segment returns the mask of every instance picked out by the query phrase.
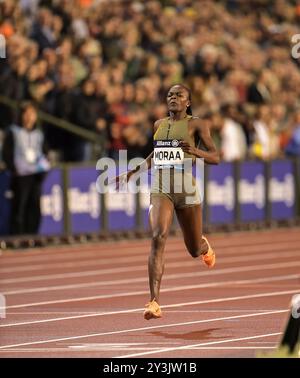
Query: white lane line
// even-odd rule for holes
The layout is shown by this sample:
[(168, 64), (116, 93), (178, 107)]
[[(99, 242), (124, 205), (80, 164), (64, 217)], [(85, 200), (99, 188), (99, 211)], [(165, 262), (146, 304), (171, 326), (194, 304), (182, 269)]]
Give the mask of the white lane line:
[[(74, 246), (70, 246), (56, 253), (57, 246), (52, 252), (43, 250), (34, 255), (21, 256), (18, 252), (10, 256), (4, 255), (2, 258), (2, 264), (6, 263), (8, 259), (15, 260), (8, 262), (14, 266), (18, 263), (31, 263), (35, 264), (41, 261), (53, 261), (54, 259), (58, 261), (70, 260), (71, 261), (89, 256), (101, 255), (103, 257), (108, 257), (103, 255), (104, 253), (111, 257), (116, 250), (121, 251), (124, 257), (124, 252), (128, 251), (131, 253), (127, 256), (132, 256), (132, 251), (137, 250), (137, 254), (139, 254), (141, 249), (149, 249), (150, 238), (137, 245), (135, 243), (129, 244), (127, 243), (123, 244), (115, 243), (107, 248), (107, 244), (92, 244), (85, 248), (82, 245), (78, 247), (79, 251), (74, 252)], [(235, 249), (238, 255), (244, 249), (249, 248), (249, 243), (251, 248), (261, 248), (265, 249), (268, 245), (271, 249), (275, 242), (277, 244), (283, 243), (283, 248), (286, 242), (300, 242), (299, 238), (291, 238), (289, 233), (289, 239), (285, 240), (280, 237), (279, 241), (274, 234), (271, 240), (268, 239), (264, 241), (260, 240), (253, 245), (253, 234), (251, 237), (251, 241), (246, 238), (242, 239), (238, 238), (237, 240), (227, 235), (222, 240), (215, 239), (215, 235), (212, 239), (213, 246), (217, 249)], [(167, 251), (173, 246), (177, 247), (182, 246), (183, 251), (185, 249), (182, 238), (171, 238), (168, 240)]]
[[(100, 351), (103, 352), (122, 351), (126, 350), (133, 351), (141, 350), (145, 351), (146, 350), (158, 350), (160, 347), (127, 347), (112, 347), (100, 348), (94, 347), (88, 348), (90, 347), (66, 348), (36, 348), (16, 349), (0, 350), (0, 353), (14, 353), (18, 352), (23, 353), (48, 353), (63, 352), (64, 354), (78, 352), (82, 353), (87, 352), (96, 352)], [(247, 347), (196, 347), (188, 348), (188, 350), (268, 350), (275, 349), (278, 347), (274, 346), (265, 347), (263, 346), (251, 346)]]
[[(13, 352), (28, 353), (44, 353), (48, 352), (52, 353), (56, 352), (71, 353), (78, 352), (82, 353), (85, 352), (104, 352), (121, 351), (130, 350), (128, 351), (143, 350), (156, 350), (160, 348), (158, 347), (130, 347), (108, 348), (110, 347), (104, 348), (98, 348), (93, 348), (59, 348), (40, 348), (18, 349), (14, 349), (0, 350), (0, 353), (9, 353)], [(101, 356), (96, 356), (99, 357)]]
[[(249, 312), (249, 309), (221, 309), (211, 310), (207, 309), (199, 310), (180, 310), (177, 309), (173, 310), (164, 310), (164, 313), (208, 313), (245, 313)], [(270, 309), (266, 310), (255, 310), (261, 312), (277, 311), (280, 309)]]
[[(148, 294), (148, 290), (142, 290), (138, 291), (126, 292), (121, 293), (98, 295), (94, 296), (74, 297), (57, 300), (36, 302), (19, 304), (15, 305), (7, 305), (6, 308), (7, 309), (28, 307), (52, 304), (65, 303), (84, 301), (116, 298), (120, 297), (143, 295)], [(262, 267), (261, 265), (257, 266), (252, 266), (240, 268), (232, 269), (232, 273), (237, 272), (242, 272), (258, 270), (268, 270), (277, 269), (281, 267), (290, 267), (294, 268), (295, 266), (300, 265), (300, 261), (298, 264), (292, 263), (271, 264), (267, 266)], [(217, 287), (221, 284), (217, 282), (209, 283), (194, 285), (185, 285), (166, 288), (161, 289), (161, 292), (172, 292), (181, 290), (185, 290), (201, 288), (206, 287)], [(222, 281), (221, 285), (235, 284), (243, 284), (247, 283), (252, 284), (263, 282), (271, 282), (274, 280), (269, 277), (260, 279), (243, 280)], [(299, 278), (299, 275), (293, 275), (287, 277), (292, 279)], [(288, 276), (278, 276), (280, 280)], [(212, 276), (217, 274), (215, 270), (215, 272)], [(276, 277), (274, 281), (279, 280)]]
[[(93, 315), (97, 315), (100, 313), (95, 313), (92, 311), (38, 311), (34, 312), (6, 312), (7, 318), (9, 314), (10, 315), (16, 315), (20, 316), (37, 315), (42, 316), (40, 315), (68, 314), (87, 315), (85, 314)], [(249, 309), (230, 309), (220, 308), (215, 310), (213, 309), (191, 310), (170, 310), (164, 311), (169, 313), (174, 312), (181, 312), (194, 313), (192, 312), (199, 313), (214, 313), (227, 312), (231, 313), (234, 312), (240, 313), (249, 311)], [(275, 311), (280, 309), (278, 308), (271, 308), (267, 309), (260, 309), (256, 311), (258, 311), (262, 312)], [(48, 320), (43, 320), (46, 321)], [(4, 325), (7, 326), (9, 325)]]
[[(164, 344), (169, 346), (172, 345), (182, 345), (181, 342), (167, 342), (160, 341), (162, 342), (133, 343), (85, 343), (77, 345), (71, 345), (56, 347), (25, 348), (16, 349), (0, 350), (0, 353), (11, 352), (52, 352), (59, 351), (70, 352), (99, 350), (104, 351), (129, 350), (141, 350), (148, 349), (150, 350), (163, 348)], [(153, 348), (148, 346), (153, 345)], [(142, 347), (144, 345), (147, 347)]]
[[(139, 261), (143, 261), (148, 254), (144, 256), (140, 256), (140, 250), (138, 250), (136, 254), (132, 256), (123, 256), (123, 250), (121, 257), (117, 254), (108, 258), (104, 258), (104, 256), (98, 252), (98, 256), (94, 256), (96, 259), (91, 259), (87, 261), (81, 261), (83, 258), (82, 256), (79, 261), (74, 263), (74, 260), (77, 260), (76, 256), (69, 259), (71, 262), (64, 263), (64, 262), (49, 264), (45, 263), (43, 264), (26, 266), (22, 265), (17, 267), (0, 269), (0, 273), (9, 273), (27, 271), (33, 271), (37, 268), (46, 269), (53, 268), (63, 268), (77, 266), (83, 266), (92, 262), (102, 265), (108, 264), (116, 261), (117, 258), (118, 263), (123, 262), (141, 260)], [(273, 255), (275, 256), (279, 256), (282, 249), (286, 244), (281, 242), (282, 246), (277, 244), (274, 250), (274, 243), (269, 243), (267, 249), (264, 245), (264, 253), (269, 249), (273, 252), (277, 250)], [(257, 252), (258, 248), (259, 247), (251, 245), (240, 248), (239, 247), (237, 251), (239, 256), (243, 252), (252, 254), (256, 252), (259, 254), (261, 252)], [(179, 252), (186, 247), (175, 245), (175, 248), (172, 248), (172, 252), (167, 258), (176, 258), (181, 257), (183, 258), (187, 255), (182, 253), (175, 254), (174, 252)], [(225, 253), (226, 249), (232, 250), (232, 246), (222, 247), (222, 253)], [(167, 254), (170, 247), (169, 245), (165, 253)], [(230, 254), (230, 258), (231, 257), (237, 254)], [(88, 257), (85, 254), (84, 258)], [(297, 250), (297, 245), (295, 247)]]
[(257, 343), (262, 344), (273, 344), (273, 342), (267, 341), (249, 341), (248, 344), (259, 344)]
[[(23, 343), (16, 344), (12, 344), (0, 346), (0, 349), (4, 349), (17, 347), (31, 345), (35, 345), (47, 343), (57, 342), (61, 341), (74, 340), (91, 337), (111, 335), (128, 333), (142, 331), (146, 331), (156, 329), (175, 327), (191, 325), (204, 323), (217, 322), (235, 319), (241, 319), (269, 315), (280, 314), (286, 312), (290, 310), (279, 310), (277, 311), (273, 311), (262, 313), (255, 313), (225, 317), (221, 317), (217, 318), (186, 322), (169, 324), (160, 325), (144, 327), (136, 328), (114, 331), (88, 334), (84, 335), (65, 337), (53, 339), (34, 341)], [(198, 347), (198, 344), (194, 345)]]
[[(31, 272), (46, 269), (58, 269), (87, 266), (92, 265), (107, 265), (113, 262), (123, 263), (143, 261), (148, 254), (146, 252), (142, 257), (139, 249), (136, 254), (128, 256), (123, 256), (123, 250), (121, 254), (117, 254), (109, 257), (105, 257), (97, 251), (98, 256), (92, 256), (95, 258), (84, 261), (84, 258), (88, 257), (87, 255), (81, 256), (79, 260), (76, 256), (67, 260), (71, 262), (48, 263), (25, 266), (22, 263), (21, 266), (15, 266), (11, 268), (0, 268), (0, 273), (4, 273)], [(274, 248), (274, 243), (270, 243), (263, 247), (264, 252), (262, 255), (261, 253), (256, 245), (246, 246), (238, 249), (238, 254), (251, 253), (251, 258), (255, 253), (260, 254), (260, 258), (266, 258), (267, 254), (270, 257), (280, 257), (281, 255), (282, 248), (286, 246), (286, 243), (278, 243)], [(172, 248), (172, 252), (168, 256), (168, 251), (166, 250), (167, 257), (171, 259), (182, 257), (182, 258), (186, 257), (187, 253), (181, 253), (186, 248), (180, 245), (177, 245)], [(289, 251), (284, 256), (299, 254), (299, 242), (293, 247), (289, 246)], [(222, 254), (226, 256), (226, 250), (232, 251), (232, 247), (228, 246), (229, 247), (222, 247)], [(233, 254), (230, 253), (230, 257), (234, 258), (235, 253)], [(268, 250), (273, 251), (268, 254)], [(167, 249), (171, 249), (169, 245)], [(294, 250), (297, 250), (294, 252), (289, 252)], [(77, 260), (80, 261), (73, 262)]]
[[(0, 280), (1, 285), (5, 284), (14, 283), (34, 282), (47, 280), (58, 279), (76, 278), (83, 277), (87, 277), (99, 275), (109, 274), (128, 273), (147, 270), (146, 264), (136, 266), (116, 268), (102, 269), (90, 270), (90, 271), (53, 274), (47, 274), (36, 276), (24, 277), (8, 279), (4, 279)], [(193, 258), (193, 260), (184, 262), (183, 261), (179, 262), (177, 261), (168, 263), (168, 267), (181, 267), (196, 266), (199, 261), (199, 258), (196, 262)], [(273, 263), (279, 267), (300, 266), (300, 261), (291, 262), (279, 263)], [(231, 262), (231, 258), (220, 258), (220, 262)], [(259, 269), (265, 269), (265, 265), (265, 264), (261, 264)], [(266, 264), (268, 267), (271, 264)], [(130, 282), (130, 279), (127, 280)]]
[[(287, 295), (294, 294), (300, 292), (297, 290), (288, 290), (290, 291), (285, 291), (269, 292), (257, 294), (229, 297), (216, 298), (207, 300), (193, 301), (166, 305), (162, 305), (161, 308), (165, 310), (166, 309), (206, 304), (218, 303), (223, 302), (244, 300), (260, 298)], [(71, 320), (78, 319), (111, 315), (130, 314), (128, 313), (140, 312), (144, 310), (143, 308), (133, 308), (135, 309), (113, 311), (80, 315), (64, 317), (31, 321), (12, 323), (0, 325), (0, 328), (7, 327), (19, 326), (44, 323)], [(281, 310), (271, 310), (275, 312)], [(270, 312), (268, 310), (263, 312)], [(221, 308), (219, 312), (222, 312)]]
[[(281, 228), (274, 230), (268, 229), (262, 230), (258, 230), (254, 232), (244, 231), (235, 231), (234, 233), (220, 232), (208, 235), (213, 238), (214, 242), (225, 242), (229, 240), (235, 242), (242, 240), (246, 238), (253, 240), (253, 234), (258, 235), (262, 239), (270, 240), (270, 239), (286, 237), (288, 232), (289, 240), (294, 239), (299, 239), (299, 226), (288, 228)], [(38, 251), (42, 253), (53, 253), (48, 251), (48, 249), (54, 250), (77, 249), (82, 250), (86, 244), (111, 246), (118, 245), (122, 245), (130, 243), (134, 244), (141, 243), (150, 238), (142, 239), (127, 240), (101, 241), (93, 242), (70, 244), (72, 245), (61, 245), (38, 248), (31, 248), (20, 250), (20, 254), (24, 250), (32, 255)], [(181, 240), (181, 238), (177, 236), (170, 236), (169, 239), (170, 241), (175, 240)], [(4, 253), (13, 255), (8, 257), (14, 257), (15, 253), (8, 250)]]
[[(66, 261), (70, 261), (83, 259), (86, 257), (97, 257), (97, 255), (105, 257), (109, 257), (109, 252), (113, 254), (117, 247), (105, 248), (101, 246), (92, 245), (87, 248), (80, 251), (74, 251), (70, 248), (59, 252), (53, 252), (46, 254), (42, 251), (35, 255), (19, 255), (15, 251), (16, 255), (12, 257), (7, 256), (2, 258), (3, 266), (5, 265), (7, 269), (14, 266), (21, 266), (25, 264), (38, 265), (39, 263), (46, 264), (50, 261), (62, 262)], [(143, 246), (134, 246), (120, 247), (124, 252), (130, 252), (129, 256), (136, 254), (138, 254), (140, 250), (145, 248), (146, 244)], [(135, 249), (137, 250), (135, 254)], [(7, 261), (9, 259), (12, 261)], [(26, 254), (26, 251), (23, 253)]]
[[(83, 283), (64, 285), (48, 286), (35, 288), (26, 288), (6, 291), (2, 289), (2, 294), (9, 295), (43, 292), (45, 291), (47, 292), (51, 291), (64, 290), (79, 288), (95, 287), (108, 285), (121, 284), (128, 284), (128, 279), (122, 279), (124, 280), (109, 281), (93, 282)], [(223, 262), (227, 263), (240, 262), (247, 261), (248, 262), (252, 260), (256, 261), (258, 256), (250, 256), (248, 257), (226, 258), (227, 257), (218, 259), (218, 262)], [(167, 267), (176, 267), (178, 266), (183, 267), (195, 266), (198, 262), (195, 265), (195, 261), (185, 261), (183, 262), (179, 262), (169, 263)], [(184, 273), (188, 275), (184, 277), (184, 274), (172, 275), (165, 275), (164, 280), (168, 278), (172, 279), (174, 277), (175, 278), (186, 277), (190, 277), (203, 275), (203, 272), (195, 273)], [(130, 279), (130, 283), (134, 283), (148, 281), (148, 278), (142, 277), (143, 278)], [(285, 253), (285, 258), (290, 257), (295, 255), (298, 257), (300, 252), (296, 252), (291, 255)], [(270, 259), (269, 254), (265, 254), (263, 259), (260, 259), (260, 261), (264, 259)], [(218, 272), (223, 271), (220, 269), (215, 271)], [(207, 273), (211, 276), (211, 272), (204, 272)], [(143, 264), (143, 269), (147, 269), (146, 268)], [(223, 270), (230, 269), (228, 268), (224, 268)]]
[[(53, 247), (53, 251), (46, 252), (44, 249), (34, 255), (27, 255), (28, 250), (24, 251), (25, 256), (20, 252), (13, 252), (12, 256), (4, 255), (2, 259), (3, 265), (7, 262), (6, 260), (10, 259), (6, 265), (11, 266), (19, 265), (16, 263), (25, 264), (23, 263), (34, 264), (40, 262), (44, 262), (45, 265), (49, 261), (57, 260), (58, 261), (68, 261), (79, 260), (88, 257), (96, 257), (97, 255), (103, 257), (110, 257), (114, 256), (115, 251), (121, 251), (123, 256), (127, 256), (127, 257), (140, 254), (141, 249), (145, 250), (150, 248), (150, 238), (138, 244), (129, 242), (125, 244), (120, 244), (116, 242), (109, 247), (105, 244), (90, 244), (85, 248), (79, 245), (78, 251), (74, 250), (74, 246), (70, 246), (56, 253), (56, 247)], [(167, 248), (168, 250), (173, 248), (173, 246), (178, 247), (182, 245), (184, 248), (183, 239), (176, 238), (178, 239), (169, 239)]]
[[(135, 256), (125, 257), (116, 255), (114, 259), (110, 258), (103, 258), (101, 255), (94, 259), (89, 259), (85, 261), (81, 259), (80, 261), (75, 262), (73, 261), (77, 259), (72, 259), (71, 262), (63, 263), (41, 264), (33, 266), (23, 266), (14, 268), (6, 269), (0, 269), (0, 273), (4, 273), (33, 272), (37, 270), (50, 269), (60, 269), (71, 268), (100, 265), (109, 265), (117, 260), (118, 264), (123, 263), (136, 262), (140, 261), (144, 261), (148, 254), (142, 254), (144, 255), (139, 254)], [(261, 252), (256, 249), (253, 251), (246, 251), (249, 253), (251, 252), (251, 256), (239, 256), (235, 257), (229, 256), (234, 261), (239, 261), (240, 258), (244, 259), (248, 257), (254, 258), (256, 257), (252, 255), (260, 255), (260, 258), (267, 259), (267, 255), (269, 258), (276, 257), (281, 257), (281, 254), (279, 252), (283, 249), (278, 249), (278, 252), (274, 252), (274, 247), (271, 253), (264, 253), (266, 252), (265, 248), (262, 256)], [(167, 255), (168, 259), (172, 260), (180, 258), (185, 259), (187, 254), (180, 253), (176, 253), (182, 251), (181, 247), (175, 249), (173, 249), (171, 254)], [(299, 254), (298, 249), (294, 252), (288, 252), (284, 255), (293, 256)], [(222, 253), (224, 253), (225, 249), (222, 249)]]
[(98, 256), (92, 259), (85, 259), (85, 257), (80, 257), (79, 261), (75, 262), (77, 259), (70, 258), (71, 262), (49, 263), (40, 264), (32, 266), (22, 266), (14, 268), (10, 268), (0, 269), (0, 273), (9, 273), (26, 272), (26, 271), (30, 272), (34, 272), (34, 271), (47, 269), (48, 270), (55, 269), (60, 268), (58, 269), (63, 269), (77, 267), (83, 267), (93, 265), (91, 266), (98, 265), (111, 265), (113, 261), (117, 261), (119, 263), (142, 261), (144, 260), (146, 255), (141, 257), (139, 252), (136, 256), (125, 257), (116, 254), (114, 259), (110, 258), (103, 258), (98, 252)]
[[(244, 346), (231, 347), (227, 347), (223, 346), (219, 347), (211, 347), (207, 346), (203, 347), (194, 347), (190, 349), (195, 350), (242, 350), (261, 349), (275, 349), (277, 348), (276, 344), (275, 346), (250, 346), (242, 347)], [(274, 345), (274, 342), (271, 342), (272, 345)]]
[[(44, 266), (48, 266), (48, 261), (58, 261), (54, 264), (64, 264), (64, 261), (70, 261), (83, 260), (88, 257), (103, 259), (109, 259), (110, 262), (115, 260), (119, 257), (118, 252), (122, 251), (120, 252), (123, 257), (139, 256), (141, 252), (141, 249), (146, 250), (150, 245), (148, 241), (143, 244), (139, 245), (127, 246), (122, 246), (116, 245), (106, 249), (103, 245), (95, 246), (92, 245), (82, 251), (79, 251), (74, 254), (72, 249), (67, 249), (56, 254), (55, 256), (50, 254), (50, 255), (39, 254), (35, 256), (23, 256), (17, 255), (13, 257), (17, 260), (13, 262), (9, 266), (5, 268), (8, 272), (15, 267), (19, 269), (23, 267), (27, 269), (28, 268), (37, 266), (41, 265)], [(174, 241), (168, 245), (167, 249), (180, 248), (183, 242)], [(28, 263), (29, 267), (24, 267), (24, 263)], [(127, 256), (126, 252), (130, 252)], [(40, 262), (43, 264), (36, 264)], [(3, 258), (2, 261), (4, 263)]]
[(229, 339), (225, 340), (208, 342), (189, 345), (182, 346), (178, 347), (165, 348), (160, 350), (144, 352), (140, 353), (131, 354), (114, 357), (115, 358), (130, 358), (148, 355), (152, 354), (163, 353), (172, 351), (185, 350), (189, 350), (196, 347), (207, 346), (215, 344), (229, 343), (231, 342), (242, 341), (260, 338), (275, 336), (281, 335), (283, 333), (281, 332), (276, 332), (278, 333), (263, 334), (252, 336), (245, 336), (247, 337)]
[[(95, 242), (88, 242), (83, 244), (79, 243), (71, 245), (66, 245), (48, 246), (41, 248), (24, 249), (17, 252), (18, 253), (7, 250), (3, 254), (6, 258), (11, 260), (16, 259), (24, 252), (28, 253), (27, 258), (31, 256), (33, 260), (37, 255), (41, 254), (45, 257), (52, 257), (61, 253), (67, 252), (74, 253), (83, 253), (91, 248), (101, 248), (106, 249), (115, 248), (116, 244), (119, 247), (123, 247), (127, 245), (136, 246), (142, 245), (148, 243), (150, 238), (139, 240), (135, 239), (130, 241), (126, 240), (115, 241)], [(255, 235), (259, 235), (260, 244), (267, 243), (271, 240), (278, 242), (285, 241), (299, 241), (299, 228), (291, 229), (288, 230), (289, 234), (288, 233), (289, 238), (285, 240), (287, 234), (286, 230), (281, 231), (278, 229), (274, 235), (274, 230), (259, 232), (255, 232)], [(228, 244), (228, 240), (232, 246), (237, 246), (241, 245), (241, 241), (247, 240), (248, 243), (253, 241), (253, 233), (247, 232), (242, 233), (236, 232), (233, 234), (217, 234), (209, 235), (213, 242), (224, 245)], [(176, 236), (170, 236), (167, 244), (175, 242), (182, 241), (182, 237)]]

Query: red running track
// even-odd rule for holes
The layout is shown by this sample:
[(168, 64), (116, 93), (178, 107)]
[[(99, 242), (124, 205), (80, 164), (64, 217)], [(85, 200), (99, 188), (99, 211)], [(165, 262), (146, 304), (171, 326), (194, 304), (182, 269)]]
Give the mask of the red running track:
[(166, 251), (166, 266), (162, 284), (161, 302), (163, 311), (163, 319), (145, 321), (142, 316), (144, 305), (148, 300), (147, 258), (150, 244), (149, 240), (125, 241), (57, 247), (14, 252), (3, 252), (0, 258), (0, 292), (6, 297), (6, 318), (0, 320), (0, 357), (147, 357), (151, 358), (166, 357), (254, 357), (259, 353), (274, 351), (279, 342), (287, 319), (291, 297), (300, 291), (300, 228), (212, 235), (209, 239), (216, 251), (217, 263), (214, 269), (208, 271), (199, 259), (192, 259), (186, 251), (181, 238), (169, 238)]

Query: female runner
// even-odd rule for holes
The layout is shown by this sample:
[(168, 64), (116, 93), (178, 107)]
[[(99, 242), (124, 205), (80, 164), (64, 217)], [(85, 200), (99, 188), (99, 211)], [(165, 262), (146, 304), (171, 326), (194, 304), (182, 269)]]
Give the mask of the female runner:
[[(152, 236), (151, 250), (148, 263), (150, 294), (150, 301), (146, 305), (144, 313), (144, 319), (160, 318), (162, 314), (159, 304), (160, 285), (164, 270), (164, 251), (169, 230), (172, 223), (174, 209), (183, 233), (185, 244), (190, 255), (195, 258), (200, 256), (207, 267), (212, 268), (215, 263), (215, 254), (207, 240), (202, 234), (202, 214), (201, 201), (191, 169), (187, 168), (185, 162), (201, 158), (208, 164), (218, 164), (220, 159), (218, 153), (211, 137), (209, 128), (202, 123), (200, 119), (191, 115), (191, 94), (189, 89), (181, 84), (172, 86), (167, 95), (167, 102), (169, 117), (155, 121), (154, 127), (154, 151), (148, 156), (143, 164), (116, 179), (118, 186), (121, 182), (128, 181), (133, 174), (151, 166), (152, 158), (154, 162), (154, 176), (151, 187), (149, 219)], [(197, 140), (202, 142), (206, 151), (198, 148)]]

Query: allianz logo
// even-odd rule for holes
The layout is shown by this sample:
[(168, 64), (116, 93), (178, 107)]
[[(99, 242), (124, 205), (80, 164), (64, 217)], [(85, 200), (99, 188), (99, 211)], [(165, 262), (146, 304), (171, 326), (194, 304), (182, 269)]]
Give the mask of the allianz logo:
[(262, 175), (257, 175), (254, 181), (255, 182), (250, 183), (250, 182), (244, 179), (240, 180), (238, 188), (239, 199), (241, 204), (254, 204), (257, 208), (261, 209), (264, 207), (265, 203), (265, 183), (264, 176)]
[(89, 214), (92, 218), (97, 219), (100, 215), (100, 199), (99, 194), (97, 191), (96, 184), (91, 182), (88, 192), (83, 192), (77, 187), (70, 188), (68, 191), (69, 203), (69, 207), (71, 214)]
[(159, 141), (155, 141), (154, 145), (156, 146), (154, 147), (169, 146), (177, 147), (179, 143), (177, 140), (172, 140), (174, 141), (168, 140), (157, 140)]
[(58, 185), (53, 185), (50, 194), (46, 194), (42, 195), (41, 200), (41, 212), (43, 216), (47, 216), (52, 217), (54, 221), (61, 221), (63, 217), (63, 195), (62, 188)]
[(108, 212), (111, 211), (124, 211), (128, 216), (132, 216), (135, 214), (136, 208), (136, 198), (135, 194), (131, 193), (106, 193), (105, 196), (105, 205)]
[(281, 179), (281, 181), (276, 178), (272, 178), (270, 181), (269, 187), (269, 191), (270, 201), (273, 202), (283, 202), (288, 207), (292, 207), (294, 203), (295, 199), (295, 193), (294, 178), (292, 174), (285, 174), (283, 182)]
[(208, 196), (207, 200), (209, 205), (216, 206), (224, 206), (228, 211), (233, 210), (235, 202), (234, 193), (234, 181), (232, 177), (229, 176), (225, 178), (223, 185), (215, 181), (208, 181)]

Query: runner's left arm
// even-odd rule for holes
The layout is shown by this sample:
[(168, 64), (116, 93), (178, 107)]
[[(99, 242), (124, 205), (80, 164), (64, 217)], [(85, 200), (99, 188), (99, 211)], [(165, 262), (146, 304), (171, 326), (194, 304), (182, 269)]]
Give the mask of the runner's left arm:
[(211, 136), (209, 127), (201, 123), (200, 119), (196, 118), (191, 121), (191, 125), (194, 133), (198, 133), (199, 137), (200, 137), (203, 144), (207, 151), (205, 151), (196, 147), (190, 146), (189, 142), (181, 141), (180, 146), (184, 152), (195, 156), (199, 158), (203, 158), (206, 164), (219, 164), (220, 160), (220, 156), (215, 145)]

